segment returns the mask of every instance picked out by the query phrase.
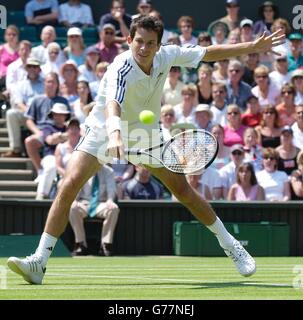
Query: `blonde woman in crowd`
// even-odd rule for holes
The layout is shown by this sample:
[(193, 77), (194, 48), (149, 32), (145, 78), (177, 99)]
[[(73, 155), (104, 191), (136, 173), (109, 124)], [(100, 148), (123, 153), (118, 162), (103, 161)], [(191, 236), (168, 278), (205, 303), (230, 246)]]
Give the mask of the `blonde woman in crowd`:
[(177, 105), (177, 104), (181, 103), (182, 99), (182, 95), (181, 93), (184, 86), (184, 83), (180, 80), (181, 72), (181, 68), (178, 66), (172, 66), (169, 73), (167, 78), (166, 79), (163, 89), (162, 98), (161, 100), (162, 104), (169, 104), (173, 106)]
[(164, 141), (171, 139), (171, 135), (170, 131), (172, 127), (172, 126), (176, 121), (175, 117), (175, 113), (174, 109), (172, 105), (166, 104), (161, 107), (161, 113), (160, 117), (162, 134), (163, 134)]
[(219, 82), (226, 83), (228, 79), (228, 67), (229, 61), (228, 59), (224, 59), (219, 61), (214, 64), (214, 70), (212, 74), (212, 78), (213, 82)]
[(85, 60), (85, 46), (84, 41), (82, 35), (82, 30), (76, 27), (73, 27), (68, 30), (67, 35), (67, 45), (64, 49), (64, 53), (67, 60), (73, 60), (76, 64), (78, 66), (84, 64)]
[(198, 70), (198, 75), (199, 79), (197, 84), (198, 102), (200, 104), (210, 104), (212, 101), (212, 72), (213, 70), (211, 66), (203, 63)]
[(196, 85), (192, 84), (189, 84), (184, 86), (181, 92), (182, 96), (182, 102), (174, 107), (176, 120), (177, 123), (190, 123), (194, 124), (195, 122), (195, 108), (197, 104), (197, 90)]
[(236, 183), (232, 185), (228, 193), (227, 199), (235, 201), (256, 201), (265, 200), (265, 195), (264, 190), (258, 183), (255, 173), (253, 165), (250, 163), (242, 163), (238, 168), (237, 174)]
[(259, 65), (254, 71), (254, 75), (255, 81), (257, 85), (251, 90), (253, 94), (257, 97), (261, 106), (269, 105), (277, 105), (280, 101), (280, 91), (275, 84), (270, 81), (269, 74), (269, 68), (264, 65)]

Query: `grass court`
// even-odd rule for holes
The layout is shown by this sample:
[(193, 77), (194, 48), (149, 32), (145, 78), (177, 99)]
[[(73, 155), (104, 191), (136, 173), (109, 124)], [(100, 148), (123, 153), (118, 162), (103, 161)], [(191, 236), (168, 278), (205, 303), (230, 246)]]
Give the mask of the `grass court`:
[[(6, 258), (0, 258), (0, 269), (3, 283), (3, 277), (7, 274), (6, 289), (0, 289), (0, 300), (13, 299), (21, 300), (50, 299), (78, 299), (83, 300), (87, 299), (118, 300), (122, 299), (129, 300), (163, 300), (239, 300), (243, 299), (256, 300), (303, 300), (303, 257), (256, 257), (257, 271), (252, 277), (246, 278), (239, 275), (229, 258), (164, 256), (100, 257), (91, 257), (61, 258), (50, 258), (43, 286), (35, 286), (27, 284), (21, 277), (7, 269), (2, 268), (6, 265)], [(300, 283), (299, 289), (293, 288), (293, 283)]]

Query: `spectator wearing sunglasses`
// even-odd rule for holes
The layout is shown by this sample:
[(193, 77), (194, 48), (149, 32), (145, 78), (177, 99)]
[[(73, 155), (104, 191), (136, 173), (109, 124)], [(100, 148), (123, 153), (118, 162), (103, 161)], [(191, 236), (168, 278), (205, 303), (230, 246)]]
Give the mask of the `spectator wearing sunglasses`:
[(280, 126), (279, 115), (277, 111), (274, 106), (269, 105), (263, 107), (261, 120), (260, 125), (256, 127), (256, 129), (259, 135), (259, 145), (260, 143), (263, 148), (269, 148), (267, 147), (275, 148), (279, 146), (280, 144), (280, 139), (281, 131)]
[(279, 51), (280, 55), (275, 56), (274, 68), (275, 70), (271, 72), (270, 71), (269, 77), (271, 82), (275, 84), (280, 90), (284, 84), (289, 83), (291, 80), (291, 74), (288, 70), (288, 63), (287, 56), (286, 52), (280, 52)]
[(296, 106), (294, 102), (295, 94), (295, 90), (292, 84), (286, 83), (286, 84), (282, 86), (281, 93), (281, 100), (282, 102), (276, 106), (276, 110), (278, 111), (280, 120), (280, 125), (283, 126), (287, 125), (289, 126), (293, 125), (296, 120), (295, 109)]
[(244, 143), (243, 137), (244, 133), (244, 132), (247, 127), (242, 124), (241, 119), (241, 112), (240, 108), (236, 105), (232, 104), (227, 107), (227, 124), (224, 128), (224, 144), (229, 147), (235, 144), (239, 144), (243, 145)]
[(48, 44), (47, 49), (47, 55), (45, 63), (41, 66), (42, 73), (44, 77), (50, 72), (54, 72), (59, 75), (60, 73), (60, 69), (62, 62), (62, 57), (64, 60), (64, 56), (63, 53), (59, 44), (55, 42), (52, 42)]
[(100, 41), (96, 44), (96, 47), (100, 50), (100, 54), (101, 60), (106, 62), (111, 63), (114, 59), (119, 53), (120, 44), (119, 46), (115, 41), (115, 37), (116, 29), (114, 25), (109, 23), (107, 23), (101, 27), (99, 33), (99, 37)]
[(271, 105), (277, 105), (280, 101), (280, 91), (276, 85), (272, 82), (270, 81), (269, 74), (269, 68), (264, 65), (259, 65), (254, 71), (254, 73), (255, 81), (257, 85), (251, 90), (253, 95), (254, 95), (258, 98), (260, 106)]
[(285, 172), (277, 170), (278, 166), (278, 161), (279, 155), (277, 151), (272, 148), (265, 148), (263, 151), (263, 165), (264, 169), (261, 171), (256, 173), (257, 178), (258, 182), (265, 192), (265, 200), (270, 201), (286, 201), (290, 200), (290, 187), (287, 174)]
[(246, 83), (241, 79), (244, 73), (244, 66), (240, 61), (236, 60), (230, 60), (228, 67), (228, 76), (227, 87), (228, 95), (227, 100), (229, 104), (236, 104), (243, 110), (245, 109), (245, 105), (248, 98), (251, 94), (251, 86)]

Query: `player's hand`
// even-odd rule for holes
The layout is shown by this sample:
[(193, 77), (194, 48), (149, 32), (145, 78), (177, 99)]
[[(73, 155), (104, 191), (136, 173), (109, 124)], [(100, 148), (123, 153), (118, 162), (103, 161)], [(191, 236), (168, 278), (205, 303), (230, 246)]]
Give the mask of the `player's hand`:
[(124, 145), (120, 135), (120, 131), (115, 131), (111, 133), (109, 137), (109, 141), (107, 147), (107, 155), (111, 157), (119, 159), (123, 159), (125, 158), (124, 151)]
[(273, 54), (280, 55), (279, 53), (272, 50), (272, 48), (280, 45), (284, 43), (285, 41), (285, 34), (281, 32), (283, 31), (280, 29), (270, 35), (266, 35), (265, 31), (262, 36), (258, 38), (254, 41), (254, 47), (258, 53), (267, 52), (272, 52)]

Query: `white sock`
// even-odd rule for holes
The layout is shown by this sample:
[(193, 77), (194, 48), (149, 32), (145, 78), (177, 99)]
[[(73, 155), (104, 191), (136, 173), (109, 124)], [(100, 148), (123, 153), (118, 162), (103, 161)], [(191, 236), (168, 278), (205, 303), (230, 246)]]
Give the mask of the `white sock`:
[(211, 225), (206, 226), (209, 230), (213, 232), (217, 238), (221, 247), (224, 248), (226, 248), (232, 245), (234, 238), (226, 229), (224, 225), (221, 220), (217, 217), (216, 221)]
[(42, 258), (44, 266), (45, 265), (46, 265), (49, 258), (56, 244), (57, 240), (58, 239), (52, 236), (47, 233), (43, 232), (43, 233), (40, 239), (39, 245), (35, 253), (38, 256)]

